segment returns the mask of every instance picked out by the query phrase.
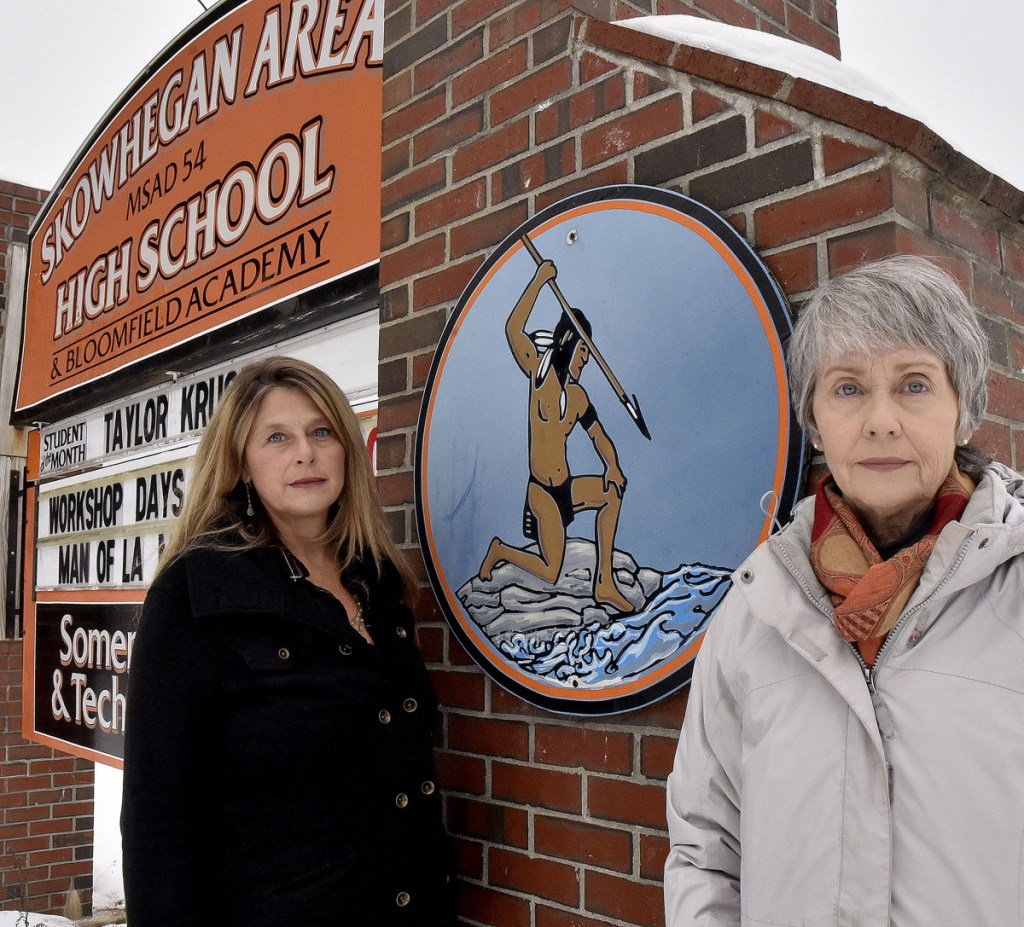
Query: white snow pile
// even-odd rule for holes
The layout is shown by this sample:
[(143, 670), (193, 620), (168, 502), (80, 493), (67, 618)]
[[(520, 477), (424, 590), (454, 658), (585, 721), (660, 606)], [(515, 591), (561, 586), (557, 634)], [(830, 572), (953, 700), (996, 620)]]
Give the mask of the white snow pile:
[(27, 912), (4, 911), (0, 913), (0, 927), (75, 927), (76, 922), (60, 916), (34, 914)]
[(924, 117), (890, 89), (862, 72), (822, 51), (789, 39), (751, 29), (711, 21), (688, 15), (659, 15), (620, 20), (615, 24), (676, 43), (706, 50), (789, 74), (882, 106), (924, 123)]

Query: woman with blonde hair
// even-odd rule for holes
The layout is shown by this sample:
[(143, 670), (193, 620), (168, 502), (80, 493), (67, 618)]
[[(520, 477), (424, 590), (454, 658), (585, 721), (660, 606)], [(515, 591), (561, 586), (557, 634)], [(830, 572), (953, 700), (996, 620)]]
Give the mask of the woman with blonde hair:
[(337, 386), (322, 370), (292, 358), (272, 357), (246, 366), (226, 391), (198, 448), (184, 508), (145, 602), (132, 658), (122, 815), (126, 904), (133, 927), (326, 924), (449, 927), (454, 924), (452, 872), (432, 754), (437, 702), (415, 644), (412, 614), (404, 601), (408, 569), (389, 535), (355, 414)]

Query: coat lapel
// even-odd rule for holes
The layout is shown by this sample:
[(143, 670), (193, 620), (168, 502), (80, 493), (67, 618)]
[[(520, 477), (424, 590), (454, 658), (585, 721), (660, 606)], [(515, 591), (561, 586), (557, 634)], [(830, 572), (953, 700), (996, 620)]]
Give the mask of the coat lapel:
[(280, 550), (275, 547), (266, 547), (226, 555), (219, 551), (197, 551), (189, 563), (188, 578), (191, 599), (196, 616), (214, 618), (225, 615), (276, 615), (288, 621), (323, 631), (335, 637), (343, 636), (342, 623), (337, 615), (311, 597), (300, 597), (295, 594), (294, 584)]

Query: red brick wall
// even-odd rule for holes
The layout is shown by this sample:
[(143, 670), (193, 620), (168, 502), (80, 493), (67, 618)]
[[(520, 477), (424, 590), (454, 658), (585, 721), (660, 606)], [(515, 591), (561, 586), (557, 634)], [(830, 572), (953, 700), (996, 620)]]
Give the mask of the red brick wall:
[(91, 904), (94, 776), (92, 764), (23, 740), (21, 734), (22, 686), (22, 645), (20, 641), (0, 641), (0, 830), (0, 910), (26, 910), (36, 913), (62, 913), (71, 887), (77, 889), (85, 906)]
[[(0, 179), (0, 332), (6, 325), (7, 289), (8, 264), (7, 259), (8, 244), (13, 241), (27, 241), (27, 231), (40, 206), (46, 195), (46, 191), (10, 182)], [(5, 427), (7, 414), (5, 410), (3, 423)]]
[[(575, 191), (610, 183), (633, 182), (676, 189), (726, 214), (762, 255), (795, 305), (820, 281), (857, 262), (895, 252), (931, 254), (957, 275), (981, 315), (993, 343), (992, 400), (980, 438), (1002, 461), (1024, 467), (1024, 195), (955, 152), (919, 123), (814, 85), (718, 55), (672, 45), (587, 16), (596, 3), (526, 0), (511, 7), (472, 0), (413, 0), (390, 7), (385, 91), (379, 444), (380, 488), (397, 534), (411, 550), (418, 543), (412, 506), (416, 415), (433, 350), (462, 288), (493, 246), (530, 214)], [(567, 718), (530, 707), (484, 677), (450, 634), (429, 591), (420, 610), (422, 643), (445, 708), (441, 764), (448, 824), (456, 839), (463, 878), (462, 915), (466, 923), (514, 927), (584, 927), (662, 924), (661, 877), (665, 853), (664, 786), (686, 702), (685, 691), (647, 709), (605, 719)]]
[[(36, 913), (61, 913), (72, 886), (86, 905), (91, 904), (93, 841), (93, 765), (21, 738), (22, 689), (22, 641), (0, 639), (0, 861), (0, 910), (26, 910)], [(0, 179), (0, 332), (7, 327), (8, 246), (15, 241), (27, 242), (27, 231), (47, 192)], [(0, 427), (6, 427), (6, 409)]]

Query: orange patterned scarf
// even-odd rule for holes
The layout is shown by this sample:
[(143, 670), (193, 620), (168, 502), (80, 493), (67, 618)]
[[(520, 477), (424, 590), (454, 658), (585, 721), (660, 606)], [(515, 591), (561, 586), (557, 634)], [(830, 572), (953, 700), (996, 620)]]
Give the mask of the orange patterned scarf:
[(918, 584), (928, 558), (936, 545), (941, 529), (961, 516), (976, 485), (954, 465), (938, 490), (930, 523), (923, 537), (884, 560), (850, 508), (841, 497), (830, 476), (819, 485), (815, 498), (815, 515), (811, 538), (810, 561), (816, 575), (832, 596), (836, 629), (843, 639), (855, 643), (868, 666), (872, 666), (886, 638)]

